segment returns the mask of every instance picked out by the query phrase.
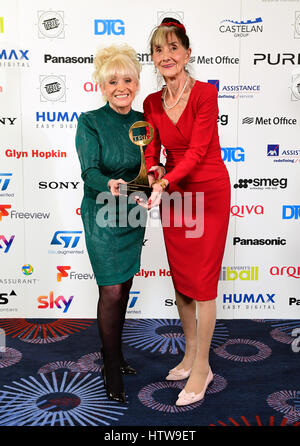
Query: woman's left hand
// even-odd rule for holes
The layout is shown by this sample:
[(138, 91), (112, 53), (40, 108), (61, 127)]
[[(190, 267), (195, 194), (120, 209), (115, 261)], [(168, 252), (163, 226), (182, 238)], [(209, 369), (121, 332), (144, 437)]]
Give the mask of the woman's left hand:
[[(136, 197), (136, 200), (138, 204), (145, 208), (149, 210), (154, 207), (160, 205), (161, 201), (162, 194), (164, 190), (162, 186), (158, 183), (154, 183), (152, 186), (152, 192), (150, 197), (146, 203), (142, 198)], [(164, 179), (167, 183), (167, 185), (169, 184), (168, 180)]]

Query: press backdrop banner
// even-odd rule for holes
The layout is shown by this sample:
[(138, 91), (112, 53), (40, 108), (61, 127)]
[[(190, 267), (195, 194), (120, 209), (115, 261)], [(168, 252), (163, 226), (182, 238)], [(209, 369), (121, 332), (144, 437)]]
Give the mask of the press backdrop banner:
[[(150, 93), (160, 89), (162, 84), (155, 74), (148, 45), (150, 32), (166, 15), (178, 18), (184, 23), (191, 39), (192, 54), (189, 65), (191, 75), (202, 81), (214, 84), (219, 92), (219, 131), (223, 157), (230, 175), (232, 184), (231, 215), (227, 243), (220, 276), (217, 304), (219, 318), (230, 319), (235, 318), (300, 319), (299, 265), (300, 183), (300, 2), (296, 0), (185, 0), (140, 2), (136, 0), (120, 1), (87, 0), (80, 5), (68, 0), (0, 0), (0, 306), (1, 318), (95, 318), (98, 291), (87, 253), (80, 211), (83, 187), (74, 141), (78, 118), (81, 113), (104, 105), (99, 89), (92, 79), (93, 57), (98, 47), (126, 42), (135, 48), (142, 66), (141, 86), (133, 107), (141, 111), (144, 98)], [(141, 268), (135, 278), (129, 302), (127, 318), (178, 318), (171, 278), (164, 245), (158, 210), (150, 211), (144, 243)]]

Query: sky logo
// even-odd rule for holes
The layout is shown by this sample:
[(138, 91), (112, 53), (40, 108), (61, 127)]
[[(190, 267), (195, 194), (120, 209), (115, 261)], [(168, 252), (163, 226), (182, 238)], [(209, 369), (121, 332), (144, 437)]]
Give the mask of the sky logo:
[(279, 145), (277, 144), (269, 144), (267, 147), (267, 156), (279, 156)]
[(232, 162), (244, 162), (245, 160), (245, 156), (244, 149), (241, 147), (222, 147), (221, 149), (222, 157), (223, 161)]
[(140, 296), (139, 297), (140, 293), (139, 291), (130, 291), (130, 296), (131, 294), (132, 298), (131, 300), (128, 308), (130, 309), (134, 307), (137, 301), (137, 300)]
[(219, 91), (220, 81), (218, 80), (208, 80), (208, 84), (209, 83), (215, 86), (216, 86), (218, 93)]
[(12, 174), (13, 173), (0, 173), (0, 189), (1, 191), (5, 191), (8, 187)]
[(94, 20), (94, 34), (97, 35), (105, 35), (103, 34), (112, 35), (110, 34), (117, 35), (124, 35), (125, 33), (125, 25), (123, 21), (119, 19), (115, 20), (111, 19), (98, 19)]
[(69, 266), (57, 266), (57, 270), (59, 271), (57, 274), (57, 281), (60, 282), (62, 277), (68, 277), (68, 273), (66, 271), (71, 269), (71, 267)]
[(63, 310), (63, 314), (67, 312), (74, 297), (75, 296), (69, 296), (71, 297), (67, 300), (62, 296), (58, 296), (55, 300), (53, 291), (50, 291), (49, 296), (39, 296), (37, 299), (39, 303), (38, 308), (40, 309), (44, 309), (48, 308), (52, 309), (55, 307), (61, 309), (63, 308), (61, 304), (61, 303), (65, 306)]
[(8, 241), (4, 235), (0, 235), (0, 250), (4, 249), (4, 253), (7, 253), (10, 249), (12, 243), (15, 237), (15, 235), (12, 235)]
[(52, 245), (63, 245), (64, 248), (75, 248), (79, 242), (80, 236), (82, 233), (82, 231), (56, 231), (52, 239), (51, 244)]

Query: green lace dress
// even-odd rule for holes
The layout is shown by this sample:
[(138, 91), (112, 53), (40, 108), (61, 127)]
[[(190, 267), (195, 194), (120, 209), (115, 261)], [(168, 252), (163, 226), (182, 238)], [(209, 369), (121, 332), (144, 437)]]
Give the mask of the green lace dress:
[(87, 250), (96, 279), (98, 285), (110, 285), (122, 283), (135, 275), (140, 270), (140, 260), (147, 215), (147, 211), (134, 202), (130, 202), (124, 197), (115, 197), (110, 193), (107, 184), (110, 179), (121, 179), (129, 181), (137, 176), (140, 166), (140, 149), (129, 140), (129, 128), (133, 123), (144, 119), (142, 113), (132, 110), (127, 114), (120, 114), (113, 110), (107, 102), (105, 106), (93, 111), (82, 113), (79, 118), (76, 136), (76, 147), (80, 163), (84, 185), (84, 195), (81, 206), (81, 215), (84, 227)]

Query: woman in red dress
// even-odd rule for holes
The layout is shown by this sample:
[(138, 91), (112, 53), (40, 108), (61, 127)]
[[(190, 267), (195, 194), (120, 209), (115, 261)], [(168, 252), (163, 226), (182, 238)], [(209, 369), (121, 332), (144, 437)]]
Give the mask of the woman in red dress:
[[(144, 112), (145, 120), (151, 123), (154, 129), (155, 137), (146, 149), (145, 158), (153, 191), (148, 203), (148, 208), (161, 204), (163, 230), (167, 254), (175, 290), (176, 301), (186, 340), (186, 350), (182, 361), (168, 373), (167, 380), (176, 380), (188, 378), (184, 389), (179, 395), (176, 405), (184, 405), (193, 403), (203, 398), (207, 387), (213, 378), (209, 363), (209, 352), (216, 319), (216, 307), (217, 287), (225, 246), (230, 210), (230, 182), (228, 173), (221, 156), (217, 124), (218, 113), (217, 90), (215, 86), (193, 79), (188, 73), (185, 67), (189, 60), (191, 52), (187, 35), (184, 26), (178, 21), (172, 18), (167, 18), (154, 30), (151, 40), (151, 54), (155, 66), (163, 77), (166, 84), (162, 90), (149, 95), (144, 102)], [(164, 208), (164, 197), (170, 196), (174, 191), (185, 200), (192, 199), (192, 213), (187, 220), (194, 220), (197, 227), (194, 234), (185, 218), (179, 228), (178, 214), (183, 216), (181, 207), (176, 200)], [(167, 157), (165, 168), (166, 174), (159, 165), (161, 146), (166, 149)], [(165, 209), (170, 210), (169, 221), (163, 217)], [(200, 227), (203, 219), (204, 224), (203, 231)], [(152, 174), (156, 171), (157, 181)], [(170, 194), (162, 194), (165, 189)]]

